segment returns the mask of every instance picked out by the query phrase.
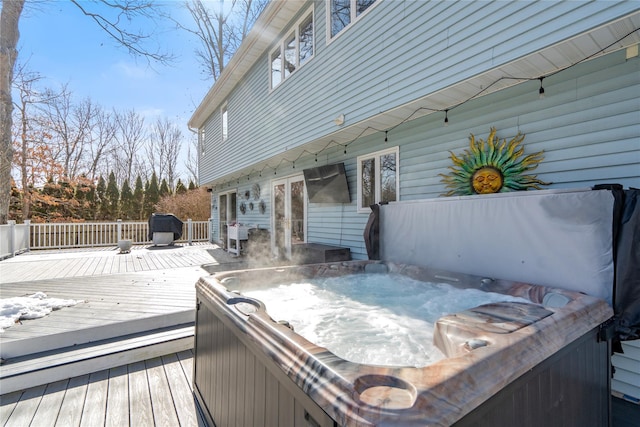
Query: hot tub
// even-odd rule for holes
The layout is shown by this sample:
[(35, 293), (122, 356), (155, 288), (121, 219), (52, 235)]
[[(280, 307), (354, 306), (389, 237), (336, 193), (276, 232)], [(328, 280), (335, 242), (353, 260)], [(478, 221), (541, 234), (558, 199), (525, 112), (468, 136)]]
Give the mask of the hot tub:
[[(379, 261), (353, 261), (347, 262), (221, 273), (201, 278), (197, 285), (194, 387), (197, 400), (211, 425), (274, 426), (355, 426), (546, 425), (607, 425), (609, 421), (609, 341), (602, 337), (602, 325), (614, 315), (609, 305), (600, 299), (577, 292)], [(426, 283), (444, 283), (462, 289), (472, 288), (527, 300), (492, 303), (442, 315), (433, 326), (433, 344), (443, 355), (433, 363), (421, 366), (366, 364), (348, 360), (298, 334), (295, 325), (281, 315), (273, 320), (262, 301), (246, 296), (252, 290), (319, 277), (331, 277), (365, 273), (409, 277)], [(359, 339), (352, 343), (357, 348)]]

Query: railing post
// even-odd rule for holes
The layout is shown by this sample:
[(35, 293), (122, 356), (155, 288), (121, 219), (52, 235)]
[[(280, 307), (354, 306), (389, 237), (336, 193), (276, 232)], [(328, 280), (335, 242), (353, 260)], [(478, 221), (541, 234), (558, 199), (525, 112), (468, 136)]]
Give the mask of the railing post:
[(121, 219), (117, 219), (117, 241), (114, 243), (116, 243), (121, 240), (122, 240), (122, 221)]
[(15, 255), (15, 229), (16, 221), (14, 220), (8, 220), (7, 223), (9, 226), (9, 252), (13, 258)]
[(214, 243), (213, 231), (214, 229), (213, 225), (214, 218), (209, 218), (208, 223), (208, 239), (209, 243)]
[(26, 251), (28, 252), (30, 251), (31, 235), (31, 229), (30, 220), (24, 220), (24, 223), (26, 227)]
[(187, 236), (188, 244), (191, 245), (192, 245), (193, 241), (193, 226), (192, 219), (188, 218), (190, 219), (187, 219)]

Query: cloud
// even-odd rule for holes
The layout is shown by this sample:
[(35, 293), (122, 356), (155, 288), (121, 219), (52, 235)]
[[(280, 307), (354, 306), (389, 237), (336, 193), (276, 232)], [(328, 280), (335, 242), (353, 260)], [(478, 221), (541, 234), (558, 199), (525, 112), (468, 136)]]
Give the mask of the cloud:
[(138, 65), (122, 61), (115, 63), (112, 67), (116, 73), (127, 78), (138, 79), (146, 79), (152, 76), (155, 73), (147, 66), (143, 67)]
[(138, 114), (145, 118), (145, 121), (150, 120), (155, 120), (156, 118), (161, 117), (165, 114), (165, 110), (160, 108), (146, 108), (137, 111)]

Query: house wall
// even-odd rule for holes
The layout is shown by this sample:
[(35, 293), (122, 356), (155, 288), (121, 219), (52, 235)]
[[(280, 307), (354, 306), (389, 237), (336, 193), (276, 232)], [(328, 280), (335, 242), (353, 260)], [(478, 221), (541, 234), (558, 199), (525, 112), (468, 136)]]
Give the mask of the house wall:
[[(453, 2), (379, 1), (359, 20), (328, 44), (326, 37), (325, 1), (314, 2), (315, 26), (315, 57), (273, 90), (269, 90), (269, 69), (268, 52), (264, 54), (226, 100), (229, 113), (229, 138), (222, 143), (220, 109), (216, 111), (206, 123), (206, 148), (200, 163), (200, 182), (205, 184), (258, 161), (268, 159), (287, 150), (329, 134), (337, 129), (332, 121), (338, 114), (345, 114), (348, 125), (401, 105), (541, 49), (623, 15), (638, 8), (633, 2)], [(406, 49), (408, 39), (416, 48)]]
[(354, 141), (348, 146), (346, 156), (341, 146), (322, 151), (317, 163), (312, 155), (301, 158), (295, 165), (285, 164), (275, 172), (266, 170), (263, 177), (231, 184), (241, 195), (258, 180), (262, 188), (262, 198), (267, 204), (266, 216), (260, 216), (255, 209), (245, 215), (238, 214), (238, 221), (250, 224), (259, 223), (263, 228), (269, 226), (270, 200), (270, 180), (301, 172), (304, 168), (340, 162), (345, 162), (352, 202), (348, 204), (309, 204), (307, 241), (350, 247), (354, 259), (367, 259), (362, 235), (368, 216), (356, 211), (356, 156), (399, 145), (400, 197), (403, 201), (437, 197), (445, 191), (439, 173), (447, 173), (451, 163), (449, 150), (459, 155), (467, 147), (469, 133), (485, 140), (492, 125), (498, 129), (498, 137), (510, 139), (519, 131), (526, 135), (523, 143), (526, 155), (544, 149), (544, 159), (534, 172), (540, 179), (553, 183), (547, 188), (585, 188), (600, 183), (619, 183), (627, 187), (640, 187), (640, 58), (625, 59), (625, 51), (619, 51), (584, 63), (545, 79), (546, 98), (538, 99), (538, 82), (528, 82), (471, 101), (454, 110), (449, 116), (450, 124), (444, 127), (442, 115), (434, 114), (410, 121), (390, 131), (386, 143), (384, 133), (377, 133)]

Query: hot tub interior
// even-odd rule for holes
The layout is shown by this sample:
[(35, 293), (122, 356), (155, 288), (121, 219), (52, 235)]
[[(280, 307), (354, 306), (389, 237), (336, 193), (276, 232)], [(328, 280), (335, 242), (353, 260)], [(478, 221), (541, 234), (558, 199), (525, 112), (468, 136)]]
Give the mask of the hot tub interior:
[[(288, 278), (289, 282), (282, 283), (244, 282), (233, 288), (243, 295), (258, 300), (264, 304), (270, 317), (278, 321), (285, 322), (297, 333), (309, 341), (326, 348), (343, 359), (358, 363), (391, 366), (425, 366), (444, 358), (447, 337), (439, 335), (433, 338), (437, 320), (448, 314), (468, 311), (464, 315), (467, 322), (480, 321), (497, 328), (507, 328), (512, 331), (552, 313), (535, 305), (528, 299), (498, 291), (515, 292), (510, 288), (501, 289), (493, 279), (485, 278), (475, 283), (463, 276), (439, 275), (417, 279), (404, 274), (398, 265), (365, 264), (362, 273), (328, 277), (323, 276)], [(223, 283), (233, 282), (233, 275), (222, 279)], [(468, 310), (486, 304), (485, 309)], [(443, 331), (439, 323), (437, 331)]]

